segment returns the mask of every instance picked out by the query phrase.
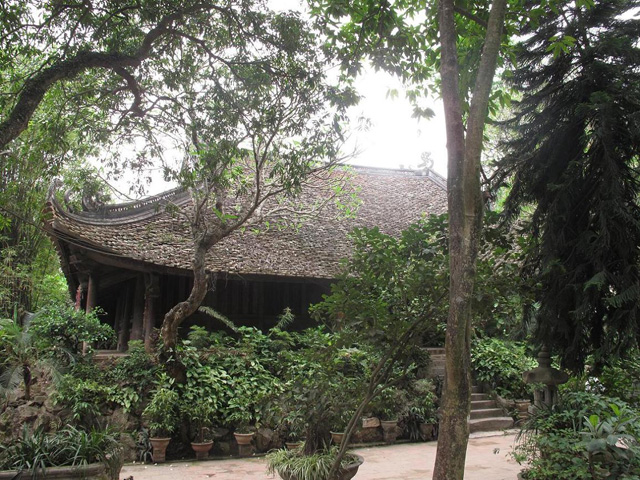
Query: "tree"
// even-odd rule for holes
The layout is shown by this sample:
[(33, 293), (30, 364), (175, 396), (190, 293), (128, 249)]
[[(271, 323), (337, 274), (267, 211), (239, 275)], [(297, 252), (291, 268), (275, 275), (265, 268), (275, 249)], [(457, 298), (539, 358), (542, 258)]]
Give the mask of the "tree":
[[(293, 16), (285, 13), (275, 14), (267, 11), (262, 0), (251, 1), (229, 0), (218, 2), (193, 0), (156, 2), (152, 0), (126, 1), (105, 0), (75, 3), (55, 2), (25, 2), (15, 0), (1, 3), (0, 60), (7, 79), (1, 88), (2, 117), (0, 121), (0, 149), (19, 139), (44, 101), (57, 93), (76, 115), (75, 131), (97, 143), (114, 140), (114, 134), (120, 141), (133, 143), (143, 138), (147, 149), (137, 154), (133, 163), (139, 166), (151, 157), (160, 157), (167, 148), (166, 137), (172, 134), (172, 124), (187, 107), (183, 102), (185, 80), (192, 75), (210, 83), (223, 80), (216, 77), (216, 69), (223, 66), (232, 71), (250, 67), (272, 76), (293, 74), (270, 62), (274, 52), (291, 52), (297, 48), (295, 27), (291, 32)], [(201, 89), (202, 85), (191, 83), (192, 88)], [(122, 169), (122, 160), (117, 160), (118, 167)], [(55, 116), (45, 120), (55, 122)]]
[[(332, 39), (341, 49), (341, 57), (348, 72), (354, 74), (360, 70), (362, 56), (369, 55), (375, 67), (393, 71), (416, 87), (409, 94), (414, 99), (427, 87), (438, 90), (444, 102), (448, 155), (448, 203), (450, 219), (450, 298), (445, 346), (447, 358), (446, 375), (442, 402), (443, 408), (434, 479), (459, 479), (463, 478), (468, 432), (467, 418), (470, 407), (470, 361), (471, 303), (474, 285), (475, 267), (483, 207), (480, 185), (480, 163), (483, 145), (483, 134), (490, 101), (494, 75), (503, 39), (503, 28), (507, 19), (507, 33), (515, 31), (520, 21), (527, 22), (529, 17), (522, 10), (507, 18), (507, 0), (482, 1), (457, 3), (452, 0), (440, 0), (436, 9), (421, 2), (405, 1), (391, 3), (386, 1), (364, 2), (318, 1), (314, 11), (324, 17), (319, 21), (330, 33)], [(439, 71), (439, 80), (434, 80), (435, 71)], [(416, 113), (429, 114), (418, 107)], [(505, 96), (494, 92), (494, 99)], [(515, 11), (520, 2), (512, 2)], [(426, 21), (417, 18), (426, 14)], [(351, 21), (343, 22), (346, 15)]]
[(564, 365), (575, 370), (581, 370), (588, 355), (594, 352), (596, 364), (621, 354), (636, 344), (639, 324), (640, 274), (639, 270), (640, 218), (638, 161), (640, 157), (640, 51), (637, 42), (640, 31), (638, 19), (621, 19), (622, 15), (640, 4), (635, 1), (610, 0), (605, 1), (568, 3), (557, 10), (548, 7), (540, 10), (539, 25), (523, 30), (525, 38), (518, 55), (518, 66), (511, 80), (522, 96), (508, 125), (512, 128), (513, 137), (503, 144), (506, 156), (498, 165), (511, 187), (506, 203), (507, 211), (512, 217), (518, 216), (525, 207), (534, 206), (530, 219), (537, 242), (528, 262), (536, 280), (540, 282), (539, 309), (536, 315), (536, 339), (560, 354)]
[[(94, 117), (108, 122), (98, 122), (85, 128), (93, 143), (143, 141), (131, 163), (138, 168), (162, 158), (166, 149), (185, 153), (181, 165), (163, 164), (165, 177), (179, 182), (191, 192), (192, 202), (186, 209), (174, 205), (168, 207), (183, 218), (193, 241), (193, 288), (188, 299), (176, 305), (166, 314), (161, 332), (166, 354), (172, 355), (181, 321), (196, 310), (208, 290), (205, 256), (210, 247), (237, 229), (246, 228), (250, 219), (259, 220), (279, 212), (297, 210), (293, 199), (307, 177), (319, 177), (338, 160), (343, 108), (357, 99), (350, 91), (326, 84), (319, 47), (306, 24), (296, 14), (270, 12), (262, 1), (227, 0), (223, 2), (198, 1), (132, 2), (105, 0), (96, 2), (70, 3), (7, 2), (3, 4), (2, 60), (12, 77), (5, 87), (3, 118), (0, 124), (0, 147), (19, 140), (36, 113), (57, 88), (61, 90), (61, 98), (79, 109), (80, 124)], [(18, 66), (15, 56), (35, 58), (25, 67)], [(117, 158), (117, 167), (121, 170), (123, 161)]]
[[(78, 112), (66, 102), (62, 90), (56, 87), (42, 103), (40, 109), (34, 114), (32, 127), (17, 140), (6, 147), (0, 154), (0, 272), (0, 315), (10, 315), (16, 304), (21, 312), (35, 310), (43, 305), (48, 294), (64, 299), (66, 289), (58, 267), (56, 251), (43, 233), (41, 215), (49, 188), (55, 177), (63, 177), (66, 188), (87, 186), (86, 177), (90, 174), (83, 160), (96, 151), (76, 129), (81, 130), (87, 127), (78, 121)], [(3, 85), (10, 83), (16, 72), (5, 68), (0, 73)], [(0, 102), (0, 116), (5, 113), (7, 97), (1, 97)], [(76, 181), (70, 177), (83, 178), (82, 182)], [(20, 70), (29, 63), (26, 59)]]

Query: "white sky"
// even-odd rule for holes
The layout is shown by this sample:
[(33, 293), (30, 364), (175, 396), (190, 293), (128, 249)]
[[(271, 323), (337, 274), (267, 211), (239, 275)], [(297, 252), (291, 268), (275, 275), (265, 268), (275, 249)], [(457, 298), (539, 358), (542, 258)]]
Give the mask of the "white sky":
[[(351, 123), (348, 127), (350, 131), (350, 139), (343, 153), (348, 153), (356, 149), (360, 154), (346, 162), (355, 165), (389, 168), (417, 168), (421, 161), (421, 155), (425, 152), (430, 152), (433, 162), (433, 170), (446, 177), (446, 139), (442, 101), (433, 101), (430, 106), (435, 113), (435, 117), (429, 120), (412, 118), (413, 108), (405, 97), (401, 82), (390, 74), (365, 69), (364, 73), (356, 79), (355, 86), (362, 99), (350, 112)], [(146, 194), (151, 195), (173, 188), (174, 185), (164, 182), (158, 170), (151, 184), (146, 186)], [(268, 5), (275, 9), (283, 9), (300, 10), (303, 0), (269, 0)], [(120, 192), (129, 193), (129, 186), (136, 181), (128, 176), (120, 180), (111, 182)], [(365, 131), (358, 129), (360, 117), (369, 118), (370, 128)], [(391, 89), (399, 91), (395, 98), (387, 94)]]
[[(440, 101), (432, 103), (431, 107), (437, 115), (430, 120), (412, 118), (413, 109), (410, 104), (404, 97), (401, 82), (385, 72), (366, 71), (356, 80), (356, 88), (363, 97), (359, 105), (352, 110), (352, 138), (361, 152), (358, 157), (348, 162), (353, 164), (389, 168), (396, 168), (400, 166), (416, 168), (421, 161), (421, 153), (429, 151), (434, 162), (433, 170), (446, 177), (446, 139), (443, 107)], [(294, 10), (303, 12), (307, 9), (305, 0), (268, 0), (267, 4), (274, 10)], [(368, 117), (372, 124), (368, 132), (356, 131), (358, 116)], [(387, 93), (390, 89), (396, 89), (400, 94), (395, 98), (388, 98)]]
[[(356, 82), (356, 88), (363, 97), (359, 105), (353, 108), (351, 128), (357, 127), (357, 118), (361, 115), (369, 118), (372, 124), (368, 131), (353, 131), (352, 135), (361, 153), (357, 158), (349, 162), (354, 164), (381, 167), (397, 168), (400, 166), (416, 168), (421, 161), (421, 153), (429, 151), (434, 162), (434, 170), (446, 177), (446, 137), (442, 101), (433, 102), (430, 106), (435, 111), (435, 117), (429, 120), (412, 118), (413, 109), (408, 101), (404, 98), (400, 81), (385, 72), (365, 72)], [(401, 92), (394, 99), (387, 96), (388, 89), (396, 89)]]

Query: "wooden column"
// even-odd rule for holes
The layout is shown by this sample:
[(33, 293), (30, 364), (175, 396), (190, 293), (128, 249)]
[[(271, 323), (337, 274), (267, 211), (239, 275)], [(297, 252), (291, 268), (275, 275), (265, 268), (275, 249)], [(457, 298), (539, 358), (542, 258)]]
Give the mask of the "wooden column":
[[(97, 277), (95, 274), (91, 273), (88, 278), (87, 285), (87, 291), (85, 308), (85, 312), (89, 313), (93, 311), (97, 304)], [(85, 342), (83, 342), (82, 349), (83, 356), (87, 353), (88, 349), (88, 344)]]
[(117, 351), (125, 351), (124, 345), (126, 344), (123, 338), (124, 336), (122, 333), (127, 327), (125, 319), (126, 301), (127, 303), (126, 296), (119, 295), (117, 299), (116, 310), (115, 315), (114, 328), (117, 338)]
[(135, 289), (133, 301), (133, 309), (132, 324), (130, 340), (143, 340), (143, 316), (145, 304), (145, 300), (144, 298), (145, 292), (144, 279), (143, 275), (139, 275), (136, 279)]
[(156, 325), (157, 300), (160, 295), (159, 281), (159, 277), (152, 273), (145, 274), (145, 295), (144, 302), (143, 325), (143, 330), (145, 350), (150, 353), (152, 351), (153, 331)]
[(118, 350), (123, 352), (127, 350), (130, 336), (130, 322), (133, 310), (133, 295), (130, 288), (131, 283), (127, 282), (125, 286), (125, 291), (123, 292), (124, 298), (122, 311), (122, 315), (120, 323), (120, 329), (118, 333)]
[(82, 299), (86, 290), (87, 284), (85, 281), (83, 281), (79, 283), (79, 284), (76, 291), (75, 302), (75, 310), (80, 310), (82, 307)]
[(98, 282), (96, 274), (90, 274), (88, 279), (87, 286), (87, 291), (85, 311), (86, 313), (90, 313), (97, 305), (97, 290)]

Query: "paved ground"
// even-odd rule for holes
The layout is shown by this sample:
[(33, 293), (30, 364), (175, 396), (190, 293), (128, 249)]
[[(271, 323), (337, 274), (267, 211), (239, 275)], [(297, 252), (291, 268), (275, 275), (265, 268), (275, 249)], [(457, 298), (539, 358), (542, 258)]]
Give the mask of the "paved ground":
[[(133, 476), (133, 480), (198, 480), (202, 479), (225, 480), (274, 480), (266, 472), (265, 462), (263, 458), (213, 460), (202, 462), (188, 462), (168, 463), (160, 465), (127, 465), (121, 470), (121, 480)], [(355, 449), (355, 451), (366, 459), (355, 478), (359, 480), (430, 480), (436, 451), (436, 442), (427, 442)], [(471, 436), (467, 453), (465, 480), (515, 480), (521, 468), (509, 455), (513, 446), (514, 433), (505, 435), (501, 431), (492, 433), (476, 434)]]

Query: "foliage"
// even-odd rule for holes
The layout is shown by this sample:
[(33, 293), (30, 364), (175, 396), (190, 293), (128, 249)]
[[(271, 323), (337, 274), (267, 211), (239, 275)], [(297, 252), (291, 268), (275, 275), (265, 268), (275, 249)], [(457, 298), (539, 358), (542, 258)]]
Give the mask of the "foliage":
[(64, 374), (56, 383), (56, 389), (52, 396), (54, 402), (68, 409), (71, 413), (73, 420), (79, 424), (89, 428), (99, 427), (101, 414), (105, 411), (106, 406), (111, 405), (114, 392), (117, 388), (106, 384), (95, 378), (81, 379), (69, 374)]
[(624, 402), (595, 394), (580, 392), (565, 395), (559, 405), (550, 410), (537, 410), (525, 425), (515, 452), (516, 459), (521, 462), (527, 462), (526, 479), (548, 480), (555, 479), (627, 479), (636, 478), (640, 473), (640, 448), (638, 441), (640, 434), (640, 420), (636, 411), (628, 407)]
[(95, 310), (89, 313), (77, 309), (66, 303), (62, 305), (48, 305), (41, 310), (33, 317), (32, 324), (33, 333), (37, 336), (38, 348), (43, 351), (49, 351), (51, 356), (61, 359), (70, 358), (74, 359), (82, 354), (83, 344), (87, 344), (89, 349), (93, 343), (105, 347), (113, 344), (115, 340), (115, 333), (109, 325), (102, 323), (98, 317), (101, 311)]
[(105, 372), (108, 379), (109, 383), (117, 383), (120, 388), (133, 388), (140, 393), (144, 392), (152, 386), (155, 380), (158, 368), (151, 357), (146, 351), (142, 341), (129, 341), (128, 346), (127, 355), (117, 360), (116, 364)]
[(393, 387), (386, 387), (372, 400), (369, 406), (374, 415), (382, 420), (396, 420), (408, 412), (408, 400), (406, 391)]
[[(282, 475), (290, 476), (299, 480), (328, 480), (332, 464), (337, 453), (337, 448), (333, 447), (324, 451), (316, 453), (312, 455), (302, 455), (300, 449), (288, 450), (283, 449), (273, 451), (267, 455), (267, 459), (268, 473), (272, 475), (278, 474)], [(348, 455), (343, 458), (342, 463), (343, 467), (355, 461), (355, 456)]]
[(422, 341), (428, 345), (441, 345), (446, 308), (445, 300), (448, 281), (446, 237), (446, 216), (431, 216), (424, 221), (410, 226), (399, 238), (384, 234), (377, 229), (356, 229), (351, 235), (354, 245), (354, 255), (343, 265), (343, 273), (338, 282), (332, 285), (332, 294), (311, 309), (315, 316), (321, 318), (328, 316), (337, 329), (359, 331), (361, 340), (389, 348), (396, 341), (399, 332), (405, 331), (413, 322), (419, 322)]
[(640, 355), (637, 349), (626, 353), (624, 358), (610, 358), (598, 375), (591, 383), (591, 386), (602, 390), (607, 396), (619, 398), (638, 407), (640, 400)]
[(34, 344), (29, 324), (20, 325), (18, 318), (17, 308), (14, 308), (14, 319), (0, 319), (0, 350), (3, 354), (0, 361), (0, 384), (1, 392), (9, 390), (22, 382), (24, 387), (25, 399), (30, 400), (30, 390), (32, 378), (32, 371), (38, 359), (38, 351)]
[[(352, 235), (354, 243), (354, 254), (343, 266), (343, 276), (332, 287), (332, 294), (311, 309), (317, 319), (330, 315), (337, 328), (353, 328), (358, 330), (361, 338), (369, 342), (382, 342), (393, 343), (398, 332), (414, 321), (420, 321), (418, 345), (441, 346), (444, 341), (444, 326), (446, 321), (449, 266), (448, 249), (448, 215), (432, 215), (406, 229), (399, 238), (383, 234), (376, 229), (357, 229)], [(487, 334), (504, 335), (517, 329), (522, 320), (522, 304), (530, 300), (531, 285), (521, 279), (520, 272), (528, 246), (528, 237), (519, 227), (505, 228), (496, 213), (487, 211), (477, 267), (477, 277), (473, 300), (474, 326)]]
[(178, 417), (179, 395), (172, 387), (173, 382), (164, 374), (159, 377), (156, 388), (152, 394), (150, 402), (143, 411), (143, 416), (147, 421), (151, 436), (161, 437), (165, 437), (171, 434), (176, 428), (178, 421)]
[(637, 19), (622, 16), (639, 5), (636, 1), (604, 0), (584, 2), (560, 2), (556, 5), (528, 2), (537, 9), (537, 22), (522, 31), (517, 67), (510, 80), (522, 97), (515, 105), (513, 119), (507, 123), (514, 135), (504, 144), (505, 158), (498, 165), (511, 188), (506, 204), (508, 214), (514, 216), (534, 205), (530, 220), (536, 243), (529, 256), (528, 271), (539, 285), (538, 295), (539, 307), (536, 317), (536, 339), (562, 354), (562, 364), (576, 371), (581, 370), (588, 355), (594, 354), (594, 368), (635, 345), (640, 317), (638, 302), (640, 295), (639, 265), (640, 221), (638, 162), (640, 139), (637, 113), (640, 108), (640, 75)]
[(66, 303), (62, 305), (49, 305), (38, 311), (32, 320), (32, 329), (37, 338), (38, 348), (42, 351), (48, 351), (52, 357), (63, 360), (75, 359), (83, 353), (83, 343), (90, 348), (93, 343), (103, 347), (111, 345), (115, 342), (115, 333), (110, 326), (101, 322), (97, 316), (101, 313), (96, 310), (89, 313), (77, 309)]
[(96, 430), (86, 431), (68, 425), (52, 434), (46, 434), (41, 427), (29, 434), (25, 425), (22, 437), (17, 439), (10, 445), (0, 445), (0, 470), (22, 470), (30, 472), (34, 477), (39, 474), (46, 475), (46, 468), (62, 466), (77, 466), (100, 462), (105, 463), (112, 474), (112, 468), (116, 470), (116, 479), (121, 466), (121, 454), (117, 436), (107, 431)]
[(538, 364), (528, 353), (526, 344), (519, 342), (489, 338), (477, 338), (472, 343), (471, 360), (476, 381), (489, 385), (491, 389), (503, 397), (511, 399), (531, 399), (532, 395), (531, 387), (524, 383), (522, 376), (524, 372), (533, 368)]
[(437, 424), (436, 412), (437, 410), (437, 398), (435, 392), (435, 386), (430, 379), (418, 379), (411, 382), (407, 392), (408, 402), (406, 410), (399, 423), (403, 425), (411, 440), (428, 440), (431, 438), (424, 438), (421, 429), (421, 424)]

